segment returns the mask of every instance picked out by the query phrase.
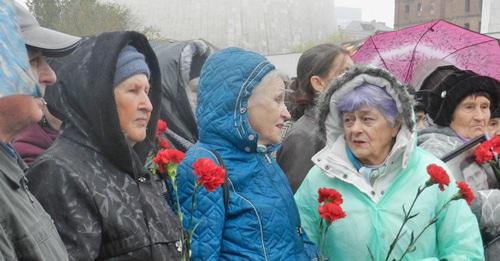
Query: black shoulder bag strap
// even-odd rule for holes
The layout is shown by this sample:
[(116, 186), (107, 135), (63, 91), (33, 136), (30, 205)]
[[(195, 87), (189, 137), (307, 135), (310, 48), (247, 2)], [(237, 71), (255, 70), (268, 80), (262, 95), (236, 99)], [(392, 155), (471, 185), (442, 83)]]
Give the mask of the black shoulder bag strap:
[(223, 193), (224, 207), (226, 211), (229, 203), (229, 197), (228, 178), (228, 174), (223, 161), (219, 154), (214, 150), (211, 150), (211, 151), (216, 157), (219, 164), (226, 172), (224, 183), (222, 185)]

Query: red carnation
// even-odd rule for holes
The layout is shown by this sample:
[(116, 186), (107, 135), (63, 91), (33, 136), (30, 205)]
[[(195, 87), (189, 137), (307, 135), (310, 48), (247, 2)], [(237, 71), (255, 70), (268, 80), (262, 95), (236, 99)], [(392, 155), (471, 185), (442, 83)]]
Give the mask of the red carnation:
[(459, 189), (460, 198), (463, 198), (467, 203), (470, 206), (473, 200), (474, 200), (474, 196), (472, 191), (466, 182), (456, 182), (456, 184)]
[(164, 149), (159, 151), (153, 159), (153, 162), (157, 164), (161, 173), (164, 173), (164, 166), (170, 164), (179, 164), (184, 158), (184, 153), (178, 150), (172, 149)]
[(339, 205), (331, 202), (328, 202), (318, 207), (319, 216), (329, 224), (339, 219), (346, 217), (345, 213)]
[(477, 164), (481, 165), (493, 159), (493, 152), (494, 144), (498, 144), (498, 139), (493, 139), (484, 142), (477, 147), (474, 151), (475, 160)]
[(500, 146), (500, 135), (496, 135), (492, 137), (491, 140), (492, 143), (494, 147), (496, 147)]
[(157, 129), (156, 127), (155, 137), (161, 137), (166, 130), (167, 129), (167, 125), (166, 122), (160, 119), (159, 119), (157, 123)]
[(427, 171), (430, 176), (430, 180), (426, 183), (428, 187), (429, 186), (433, 184), (438, 184), (441, 191), (444, 191), (445, 187), (449, 185), (450, 181), (449, 177), (445, 170), (439, 166), (435, 164), (431, 164), (427, 166)]
[(207, 191), (207, 192), (211, 192), (224, 183), (226, 174), (225, 170), (216, 164), (211, 160), (207, 158), (199, 158), (192, 164), (194, 174), (198, 177), (196, 182), (203, 186)]
[(169, 149), (170, 147), (170, 146), (167, 140), (163, 138), (160, 138), (159, 144), (160, 148), (165, 149)]
[(320, 203), (327, 202), (331, 202), (335, 204), (339, 205), (343, 203), (342, 195), (337, 191), (334, 189), (324, 188), (320, 188), (318, 191), (318, 202)]

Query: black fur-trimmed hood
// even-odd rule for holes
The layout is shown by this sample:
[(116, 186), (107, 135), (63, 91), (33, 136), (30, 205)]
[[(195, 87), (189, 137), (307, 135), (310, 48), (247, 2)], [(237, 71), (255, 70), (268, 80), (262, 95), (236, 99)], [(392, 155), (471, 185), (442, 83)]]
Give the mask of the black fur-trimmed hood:
[(319, 130), (322, 135), (326, 136), (327, 140), (334, 141), (339, 135), (343, 134), (343, 129), (340, 117), (335, 107), (336, 101), (340, 100), (345, 94), (364, 83), (369, 83), (384, 88), (395, 101), (399, 112), (402, 117), (402, 127), (405, 126), (411, 133), (415, 133), (415, 124), (413, 108), (413, 100), (407, 90), (407, 86), (403, 85), (393, 76), (388, 72), (379, 68), (356, 65), (340, 76), (333, 82), (327, 90), (320, 95), (316, 106), (319, 122)]

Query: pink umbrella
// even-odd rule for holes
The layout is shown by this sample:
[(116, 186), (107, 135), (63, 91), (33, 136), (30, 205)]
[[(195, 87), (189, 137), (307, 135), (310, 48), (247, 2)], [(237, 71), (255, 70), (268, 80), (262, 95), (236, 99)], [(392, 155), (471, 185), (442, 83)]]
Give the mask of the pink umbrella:
[(435, 21), (402, 29), (397, 31), (380, 33), (368, 38), (365, 42), (353, 56), (355, 63), (371, 65), (386, 69), (392, 73), (402, 82), (406, 84), (410, 82), (418, 65), (429, 60), (441, 59), (454, 65), (461, 69), (471, 70), (479, 74), (489, 76), (500, 80), (500, 45), (499, 40), (479, 33), (468, 30), (443, 20)]

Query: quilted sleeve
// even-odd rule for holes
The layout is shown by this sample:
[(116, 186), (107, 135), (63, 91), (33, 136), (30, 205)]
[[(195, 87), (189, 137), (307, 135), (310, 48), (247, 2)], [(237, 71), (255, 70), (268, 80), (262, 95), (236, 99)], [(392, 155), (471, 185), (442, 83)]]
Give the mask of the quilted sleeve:
[(208, 192), (202, 187), (197, 189), (195, 193), (194, 209), (192, 209), (194, 183), (196, 178), (192, 170), (192, 165), (196, 157), (192, 157), (187, 156), (185, 160), (180, 164), (177, 170), (177, 180), (178, 194), (183, 216), (183, 226), (186, 231), (190, 231), (189, 224), (196, 228), (192, 237), (191, 256), (191, 260), (219, 260), (223, 231), (224, 227), (225, 213), (222, 188), (218, 188), (212, 192)]
[(71, 260), (94, 260), (98, 258), (102, 240), (102, 229), (100, 220), (100, 215), (93, 198), (92, 193), (87, 186), (84, 178), (68, 169), (64, 164), (60, 164), (55, 160), (46, 160), (36, 163), (27, 173), (29, 181), (29, 187), (31, 191), (54, 221), (59, 234), (66, 247)]

